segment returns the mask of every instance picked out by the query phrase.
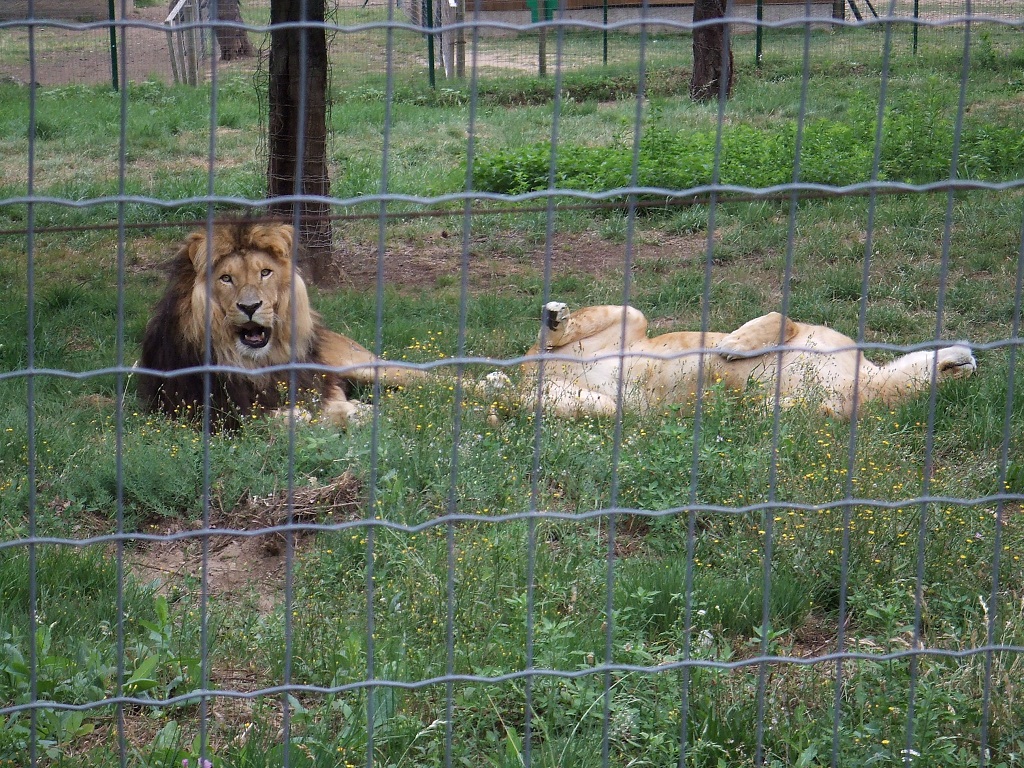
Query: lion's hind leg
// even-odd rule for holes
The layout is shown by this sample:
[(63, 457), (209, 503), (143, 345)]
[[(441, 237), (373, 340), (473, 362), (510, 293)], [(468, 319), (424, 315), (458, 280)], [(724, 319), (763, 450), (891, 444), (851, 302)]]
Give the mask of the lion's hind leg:
[(336, 369), (343, 369), (337, 373), (341, 378), (361, 384), (374, 384), (377, 380), (384, 386), (405, 386), (428, 379), (428, 374), (420, 369), (398, 365), (378, 357), (357, 342), (341, 334), (324, 329), (320, 344), (320, 351), (323, 362)]
[(757, 356), (764, 353), (764, 350), (785, 344), (796, 336), (799, 330), (798, 325), (793, 321), (777, 312), (771, 312), (748, 322), (722, 339), (717, 346), (717, 351), (725, 360), (730, 361)]
[(977, 370), (977, 363), (969, 346), (958, 344), (953, 346), (938, 349), (936, 353), (936, 370), (940, 380), (969, 377)]

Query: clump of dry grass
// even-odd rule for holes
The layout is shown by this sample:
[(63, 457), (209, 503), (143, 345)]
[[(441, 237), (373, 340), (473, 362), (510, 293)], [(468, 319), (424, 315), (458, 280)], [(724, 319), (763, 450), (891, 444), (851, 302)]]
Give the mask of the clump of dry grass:
[[(347, 471), (327, 482), (280, 490), (266, 496), (252, 495), (247, 491), (230, 510), (219, 510), (211, 519), (211, 524), (215, 527), (251, 530), (300, 524), (328, 522), (336, 523), (358, 518), (358, 513), (362, 503), (362, 484), (351, 472)], [(271, 555), (279, 551), (284, 541), (284, 532), (279, 530), (267, 534), (262, 544)]]

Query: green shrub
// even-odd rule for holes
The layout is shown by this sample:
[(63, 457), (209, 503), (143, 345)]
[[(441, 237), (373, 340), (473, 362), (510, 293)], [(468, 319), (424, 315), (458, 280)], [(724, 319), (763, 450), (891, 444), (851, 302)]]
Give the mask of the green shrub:
[[(554, 188), (570, 188), (595, 193), (631, 186), (636, 163), (636, 185), (684, 191), (713, 182), (718, 138), (716, 130), (680, 131), (655, 125), (645, 130), (636, 161), (632, 146), (598, 147), (559, 143), (552, 177), (551, 146), (546, 143), (482, 154), (476, 159), (475, 174), (477, 186), (492, 193), (519, 194)], [(867, 108), (856, 110), (846, 122), (818, 119), (807, 120), (801, 140), (799, 170), (795, 165), (797, 134), (794, 120), (761, 128), (742, 123), (723, 126), (717, 176), (722, 184), (764, 188), (788, 183), (798, 178), (800, 182), (839, 186), (870, 180), (874, 155), (874, 117)], [(913, 102), (889, 108), (884, 119), (883, 141), (878, 177), (917, 183), (933, 182), (949, 177), (954, 134), (952, 120), (928, 104)], [(1024, 134), (1014, 128), (966, 123), (962, 132), (958, 168), (959, 176), (987, 181), (1009, 177), (1021, 171), (1024, 152)]]

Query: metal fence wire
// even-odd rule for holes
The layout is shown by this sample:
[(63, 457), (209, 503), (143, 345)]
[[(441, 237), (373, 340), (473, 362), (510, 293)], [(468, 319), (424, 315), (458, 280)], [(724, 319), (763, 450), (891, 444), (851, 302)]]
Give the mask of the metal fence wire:
[[(874, 2), (876, 15), (827, 20), (797, 2), (779, 19), (732, 15), (736, 78), (732, 97), (702, 106), (687, 98), (692, 24), (645, 5), (620, 21), (460, 21), (432, 33), (466, 32), (466, 76), (426, 84), (426, 54), (401, 42), (429, 34), (394, 5), (364, 18), (343, 6), (331, 22), (330, 198), (336, 254), (312, 300), (326, 325), (424, 378), (355, 387), (364, 419), (343, 429), (266, 415), (220, 431), (208, 404), (217, 374), (251, 375), (216, 360), (218, 309), (196, 292), (207, 343), (199, 366), (208, 400), (198, 419), (146, 413), (137, 394), (139, 341), (166, 283), (160, 265), (192, 230), (208, 236), (234, 210), (265, 218), (265, 83), (240, 64), (208, 61), (205, 83), (190, 89), (133, 76), (122, 58), (120, 87), (51, 88), (38, 78), (38, 42), (57, 28), (166, 34), (161, 25), (120, 12), (116, 23), (47, 21), (29, 0), (23, 20), (0, 21), (0, 35), (17, 34), (28, 77), (0, 84), (0, 266), (4, 336), (0, 350), (0, 766), (673, 765), (687, 766), (1024, 765), (1024, 573), (1021, 569), (1024, 399), (1017, 384), (1024, 264), (1021, 10), (1012, 3), (920, 3), (920, 49), (909, 51), (903, 3)], [(862, 357), (885, 362), (908, 353), (930, 362), (917, 395), (855, 399), (853, 420), (819, 412), (820, 390), (775, 379), (731, 393), (716, 355), (661, 356), (698, 367), (694, 397), (641, 408), (642, 381), (616, 379), (628, 362), (626, 314), (614, 315), (607, 355), (568, 390), (573, 399), (600, 374), (615, 382), (610, 413), (563, 413), (535, 402), (573, 350), (546, 348), (558, 325), (540, 310), (549, 305), (634, 305), (648, 315), (651, 331), (730, 331), (769, 311), (842, 330)], [(543, 28), (550, 57), (547, 74), (495, 70), (503, 39), (536, 43)], [(615, 61), (567, 65), (583, 31), (594, 41), (607, 29), (625, 34)], [(241, 4), (251, 36), (267, 34), (268, 4)], [(309, 368), (294, 353), (282, 370), (286, 403)], [(978, 368), (945, 363), (950, 338), (970, 347)], [(751, 53), (757, 27), (770, 42), (758, 67)], [(483, 383), (495, 369), (519, 385), (515, 391)], [(769, 341), (762, 365), (781, 362), (784, 349)], [(841, 375), (862, 382), (875, 374), (856, 363)], [(203, 263), (207, 297), (223, 277)], [(828, 47), (871, 35), (863, 48)], [(214, 50), (211, 24), (197, 24)]]
[[(651, 24), (644, 51), (648, 66), (689, 66), (691, 47), (686, 22), (692, 18), (690, 5), (652, 3), (649, 9), (610, 4), (606, 28), (602, 3), (574, 1), (556, 12), (556, 19), (575, 22), (562, 28), (562, 46), (549, 45), (542, 57), (540, 28), (528, 26), (532, 16), (527, 3), (482, 3), (478, 16), (469, 5), (469, 23), (480, 21), (479, 36), (456, 23), (452, 5), (435, 1), (428, 20), (425, 4), (400, 2), (393, 7), (383, 0), (342, 0), (327, 4), (331, 28), (349, 31), (328, 41), (333, 66), (383, 74), (384, 26), (370, 26), (393, 18), (390, 67), (394, 74), (404, 73), (427, 79), (430, 56), (441, 81), (458, 67), (453, 51), (460, 50), (463, 70), (467, 51), (477, 75), (485, 80), (560, 70), (577, 71), (600, 65), (636, 67), (640, 30), (634, 21), (644, 15), (669, 20), (669, 25)], [(173, 5), (152, 2), (114, 3), (113, 16), (126, 22), (112, 42), (109, 4), (103, 0), (74, 0), (66, 4), (35, 3), (36, 15), (42, 23), (33, 29), (33, 77), (42, 87), (110, 83), (124, 66), (124, 76), (133, 81), (191, 82), (208, 74), (213, 43), (193, 21), (209, 19), (208, 6), (195, 0)], [(808, 53), (815, 68), (829, 66), (835, 59), (854, 70), (879, 56), (887, 37), (890, 57), (948, 54), (960, 38), (960, 25), (955, 20), (966, 15), (1012, 23), (1020, 17), (1013, 0), (974, 0), (968, 9), (962, 0), (936, 0), (866, 5), (858, 0), (844, 4), (814, 0), (806, 15), (840, 22), (814, 27)], [(756, 26), (757, 3), (740, 1), (731, 8), (734, 55), (739, 64), (751, 63), (760, 55), (766, 64), (799, 60), (802, 51), (801, 4), (769, 2), (762, 6), (763, 25)], [(24, 22), (26, 2), (14, 2), (0, 11), (0, 78), (24, 84), (29, 82), (28, 32)], [(271, 0), (250, 0), (242, 5), (254, 45), (265, 39)], [(980, 56), (999, 54), (998, 34), (992, 47), (981, 41), (992, 35), (980, 34), (973, 40)], [(219, 63), (225, 75), (245, 66), (245, 62)], [(437, 26), (433, 35), (423, 35), (417, 27)], [(886, 28), (885, 16), (898, 22)]]

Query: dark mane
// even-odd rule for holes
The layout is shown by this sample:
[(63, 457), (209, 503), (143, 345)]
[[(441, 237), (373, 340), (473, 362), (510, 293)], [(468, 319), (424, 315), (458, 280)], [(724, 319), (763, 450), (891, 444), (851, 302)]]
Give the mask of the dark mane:
[[(168, 264), (168, 286), (154, 308), (143, 335), (139, 368), (171, 373), (167, 376), (139, 373), (137, 377), (137, 394), (146, 410), (178, 417), (201, 419), (208, 391), (212, 422), (215, 428), (236, 428), (249, 415), (286, 405), (289, 380), (288, 372), (250, 374), (241, 369), (235, 372), (173, 374), (182, 369), (201, 367), (207, 362), (205, 346), (191, 341), (185, 327), (192, 310), (192, 293), (196, 274), (186, 243)], [(226, 247), (233, 251), (251, 249), (250, 226), (243, 221), (216, 228), (215, 239), (218, 254)], [(296, 382), (299, 393), (322, 392), (326, 385), (339, 383), (336, 376), (301, 370), (296, 372)], [(323, 330), (317, 321), (311, 348), (303, 362), (320, 362)], [(209, 360), (216, 364), (216, 353)]]

